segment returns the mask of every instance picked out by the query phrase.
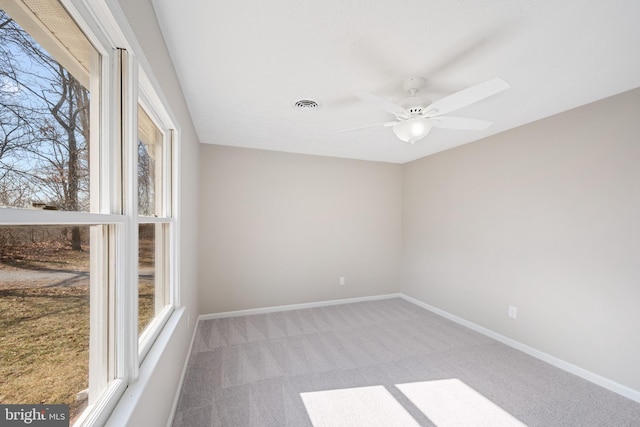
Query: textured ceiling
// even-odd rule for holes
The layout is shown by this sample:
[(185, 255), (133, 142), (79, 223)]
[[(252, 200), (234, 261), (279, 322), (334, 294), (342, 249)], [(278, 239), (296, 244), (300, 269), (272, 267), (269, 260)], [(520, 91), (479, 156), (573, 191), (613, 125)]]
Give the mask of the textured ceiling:
[[(253, 0), (152, 0), (201, 142), (206, 143), (401, 163), (457, 146), (640, 86), (640, 3), (636, 0), (539, 0), (398, 0), (393, 2), (378, 0), (277, 0), (273, 1)], [(491, 128), (481, 131), (433, 129), (426, 139), (412, 145), (399, 141), (390, 128), (378, 127), (335, 135), (335, 131), (393, 120), (392, 115), (355, 97), (354, 93), (365, 90), (395, 102), (408, 96), (401, 86), (408, 76), (420, 76), (428, 79), (423, 94), (435, 101), (447, 95), (498, 76), (510, 83), (511, 89), (448, 115), (493, 120)], [(295, 110), (291, 105), (299, 99), (313, 99), (321, 105), (318, 109)]]

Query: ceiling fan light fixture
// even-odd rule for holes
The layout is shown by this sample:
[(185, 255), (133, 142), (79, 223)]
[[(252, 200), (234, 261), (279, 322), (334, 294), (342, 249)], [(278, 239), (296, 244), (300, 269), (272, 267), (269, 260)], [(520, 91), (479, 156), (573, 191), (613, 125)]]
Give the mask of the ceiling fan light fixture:
[(398, 123), (393, 126), (393, 131), (397, 137), (401, 140), (412, 144), (426, 137), (432, 127), (431, 121), (425, 118), (418, 117), (398, 122)]

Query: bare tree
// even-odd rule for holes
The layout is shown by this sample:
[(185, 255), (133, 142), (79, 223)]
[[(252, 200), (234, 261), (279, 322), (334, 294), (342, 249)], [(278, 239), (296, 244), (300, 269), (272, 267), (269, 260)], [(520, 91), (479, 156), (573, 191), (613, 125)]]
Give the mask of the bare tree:
[(138, 207), (140, 215), (153, 215), (158, 213), (155, 210), (155, 184), (154, 180), (155, 170), (155, 163), (152, 157), (150, 156), (147, 145), (142, 141), (138, 139)]
[[(17, 207), (25, 207), (31, 202), (39, 201), (63, 210), (88, 210), (89, 156), (88, 150), (89, 130), (89, 92), (76, 78), (53, 58), (4, 12), (0, 10), (0, 177), (0, 203)], [(79, 228), (73, 227), (71, 241), (73, 249), (81, 250)]]

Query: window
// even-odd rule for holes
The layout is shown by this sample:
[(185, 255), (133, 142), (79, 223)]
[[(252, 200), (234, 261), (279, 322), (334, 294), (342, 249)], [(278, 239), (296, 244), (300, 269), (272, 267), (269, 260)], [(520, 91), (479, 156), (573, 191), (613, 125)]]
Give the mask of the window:
[[(40, 226), (0, 227), (0, 255), (2, 262), (0, 269), (0, 364), (0, 394), (2, 403), (39, 403), (43, 401), (69, 404), (72, 418), (76, 417), (87, 405), (87, 390), (89, 386), (90, 270), (89, 266), (90, 246), (90, 226), (75, 226), (68, 227)], [(82, 250), (73, 250), (71, 243), (73, 230), (77, 230)]]
[(137, 154), (138, 248), (138, 319), (140, 356), (144, 356), (153, 338), (153, 327), (167, 318), (163, 315), (170, 306), (170, 281), (171, 275), (170, 244), (172, 237), (172, 205), (171, 194), (172, 170), (171, 166), (172, 150), (172, 132), (157, 123), (161, 122), (154, 113), (149, 113), (140, 103), (137, 108), (138, 126), (136, 150)]
[[(0, 0), (0, 308), (4, 314), (0, 326), (0, 404), (69, 403), (72, 419), (78, 425), (101, 425), (129, 383), (135, 381), (139, 366), (176, 305), (175, 262), (176, 255), (174, 162), (175, 128), (155, 89), (131, 52), (124, 38), (101, 2), (54, 0)], [(108, 26), (82, 17), (97, 17), (108, 21)]]
[[(92, 201), (91, 182), (99, 179), (100, 170), (89, 167), (99, 151), (99, 140), (91, 127), (91, 114), (100, 114), (100, 101), (91, 91), (100, 79), (100, 56), (61, 5), (57, 3), (32, 2), (29, 7), (18, 3), (9, 6), (11, 13), (0, 10), (0, 202), (7, 227), (0, 227), (0, 301), (3, 313), (0, 353), (2, 381), (0, 393), (2, 403), (69, 403), (71, 419), (76, 419), (89, 403), (90, 335), (107, 336), (98, 330), (106, 325), (91, 324), (91, 292), (107, 284), (91, 269), (90, 254), (98, 242), (98, 233), (91, 230), (105, 226), (104, 222), (92, 214), (100, 212), (100, 205)], [(97, 373), (93, 386), (102, 389), (108, 380), (106, 372)], [(58, 41), (64, 48), (53, 44), (52, 39)], [(32, 28), (31, 35), (22, 27)], [(108, 343), (102, 342), (99, 347), (106, 348)]]
[[(61, 6), (51, 8), (53, 13), (63, 17), (62, 32), (58, 37), (65, 40), (72, 37), (78, 41), (77, 45), (56, 56), (43, 48), (49, 38), (49, 19), (42, 23), (46, 27), (35, 34), (40, 42), (34, 40), (15, 20), (19, 18), (31, 23), (27, 13), (43, 13), (37, 1), (34, 9), (15, 7), (17, 18), (12, 18), (5, 11), (0, 12), (0, 35), (2, 60), (0, 64), (0, 121), (2, 142), (0, 153), (1, 201), (3, 205), (22, 208), (35, 207), (58, 210), (88, 212), (90, 208), (89, 186), (90, 102), (90, 80), (98, 78), (97, 70), (92, 71), (91, 57), (97, 56), (91, 45)], [(77, 250), (78, 238), (77, 232), (74, 237)]]

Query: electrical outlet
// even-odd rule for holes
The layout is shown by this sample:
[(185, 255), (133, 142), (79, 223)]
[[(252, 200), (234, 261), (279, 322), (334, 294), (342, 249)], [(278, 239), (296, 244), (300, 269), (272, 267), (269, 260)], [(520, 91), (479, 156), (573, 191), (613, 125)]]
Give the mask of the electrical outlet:
[(509, 306), (508, 313), (509, 317), (514, 319), (517, 318), (517, 307), (513, 306)]
[(346, 283), (346, 278), (344, 277), (340, 277), (339, 282), (340, 285), (345, 285)]

